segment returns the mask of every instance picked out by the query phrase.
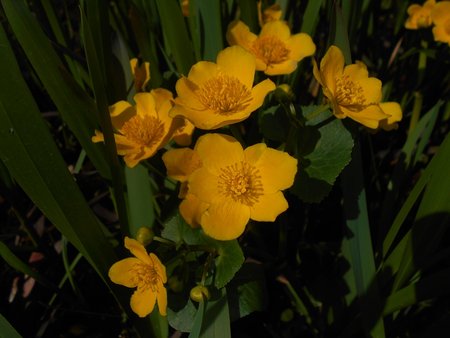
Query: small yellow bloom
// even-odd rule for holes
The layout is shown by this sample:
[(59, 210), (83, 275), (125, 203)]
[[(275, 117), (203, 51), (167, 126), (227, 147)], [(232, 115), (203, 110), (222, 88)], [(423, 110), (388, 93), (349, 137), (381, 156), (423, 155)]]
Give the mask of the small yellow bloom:
[(230, 45), (240, 45), (256, 57), (256, 69), (262, 71), (268, 75), (291, 74), (297, 67), (297, 65), (302, 59), (315, 53), (316, 47), (309, 35), (305, 33), (299, 33), (291, 36), (290, 29), (286, 22), (278, 20), (267, 22), (261, 29), (259, 36), (251, 32), (249, 28), (241, 21), (232, 22), (228, 28), (226, 36)]
[(255, 68), (255, 57), (237, 45), (223, 50), (217, 55), (217, 63), (202, 61), (195, 64), (191, 69), (187, 77), (180, 78), (175, 85), (178, 96), (175, 100), (175, 105), (169, 116), (183, 116), (192, 122), (197, 128), (209, 130), (218, 128), (245, 120), (250, 114), (261, 106), (266, 95), (276, 87), (271, 80), (267, 79), (253, 87)]
[(388, 114), (388, 118), (385, 119), (380, 121), (379, 127), (387, 131), (388, 131), (399, 128), (397, 122), (401, 121), (402, 117), (402, 111), (400, 105), (396, 102), (382, 102), (384, 103), (380, 103), (380, 107), (387, 116)]
[(130, 60), (130, 63), (131, 69), (134, 79), (134, 84), (136, 92), (144, 91), (146, 85), (150, 79), (150, 75), (149, 62), (144, 62), (139, 65), (137, 57)]
[(183, 199), (179, 206), (180, 214), (189, 225), (195, 228), (200, 226), (200, 216), (206, 209), (208, 205), (202, 202), (193, 194), (189, 193), (187, 181), (189, 176), (196, 170), (202, 166), (202, 163), (196, 151), (189, 148), (183, 148), (181, 149), (172, 149), (163, 154), (162, 159), (166, 167), (168, 176), (180, 182), (181, 182), (180, 191), (178, 197)]
[(201, 161), (202, 165), (188, 176), (188, 193), (207, 205), (205, 210), (197, 210), (192, 213), (201, 212), (199, 216), (201, 227), (207, 235), (218, 240), (231, 240), (240, 236), (244, 231), (249, 219), (260, 221), (275, 221), (276, 217), (288, 208), (288, 204), (281, 191), (292, 186), (297, 169), (297, 160), (284, 152), (269, 148), (265, 144), (261, 143), (249, 147), (244, 150), (238, 141), (228, 135), (216, 134), (206, 134), (198, 139), (195, 150)]
[(431, 12), (431, 17), (433, 22), (435, 26), (433, 28), (433, 33), (435, 41), (443, 42), (448, 44), (450, 47), (450, 1), (441, 1), (436, 4)]
[(156, 302), (158, 305), (159, 313), (164, 316), (167, 314), (167, 292), (164, 285), (167, 281), (166, 270), (164, 266), (156, 255), (152, 253), (148, 254), (144, 246), (137, 241), (131, 238), (125, 237), (125, 246), (135, 257), (126, 258), (117, 262), (111, 266), (108, 275), (112, 282), (131, 288), (138, 288), (131, 297), (130, 304), (133, 311), (140, 317), (144, 317), (152, 312)]
[(331, 104), (335, 116), (340, 119), (348, 117), (362, 124), (367, 127), (374, 129), (378, 128), (380, 121), (390, 117), (384, 113), (379, 104), (382, 96), (381, 87), (381, 81), (368, 75), (367, 67), (361, 62), (356, 62), (355, 64), (344, 66), (344, 57), (340, 49), (335, 46), (331, 46), (321, 61), (319, 70), (315, 61), (313, 72), (316, 79), (321, 85), (325, 96)]
[[(134, 96), (135, 106), (125, 101), (120, 101), (110, 107), (110, 113), (113, 126), (117, 132), (114, 134), (117, 148), (117, 153), (124, 156), (125, 163), (131, 168), (137, 165), (140, 161), (148, 158), (152, 156), (168, 142), (174, 132), (183, 122), (179, 119), (173, 119), (168, 115), (169, 111), (172, 107), (172, 93), (164, 89), (156, 89), (148, 93), (139, 93)], [(92, 138), (92, 142), (104, 142), (104, 135), (96, 129), (95, 134)]]
[(427, 0), (422, 7), (417, 4), (413, 4), (408, 7), (407, 12), (409, 16), (405, 23), (405, 28), (408, 29), (415, 30), (428, 27), (432, 25), (431, 12), (436, 3), (435, 0)]
[(258, 11), (258, 18), (260, 26), (262, 26), (267, 22), (280, 20), (282, 16), (282, 12), (281, 7), (279, 4), (274, 4), (268, 7), (263, 11), (261, 10), (262, 8), (262, 2), (258, 1), (257, 5)]

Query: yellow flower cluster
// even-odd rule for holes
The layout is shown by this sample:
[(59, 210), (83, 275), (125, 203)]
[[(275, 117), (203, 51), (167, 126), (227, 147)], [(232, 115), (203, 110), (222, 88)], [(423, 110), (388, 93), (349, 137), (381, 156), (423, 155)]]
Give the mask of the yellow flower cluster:
[(408, 7), (407, 12), (409, 16), (405, 23), (405, 28), (415, 30), (422, 28), (426, 28), (434, 25), (432, 30), (435, 41), (446, 43), (450, 45), (450, 1), (443, 1), (437, 2), (434, 0), (427, 0), (423, 5), (413, 4)]

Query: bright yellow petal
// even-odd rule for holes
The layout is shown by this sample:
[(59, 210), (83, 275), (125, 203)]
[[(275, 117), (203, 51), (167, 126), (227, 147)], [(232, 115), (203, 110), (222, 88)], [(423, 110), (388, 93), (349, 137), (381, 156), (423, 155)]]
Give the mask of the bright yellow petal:
[(201, 161), (197, 153), (193, 150), (189, 148), (183, 148), (179, 149), (172, 149), (168, 151), (163, 154), (162, 159), (164, 163), (167, 170), (167, 175), (172, 178), (181, 182), (186, 181), (189, 175), (195, 170), (201, 167)]
[(442, 1), (435, 4), (431, 12), (431, 18), (434, 24), (437, 25), (443, 24), (446, 21), (450, 19), (450, 1)]
[(180, 204), (179, 209), (180, 213), (183, 218), (190, 226), (195, 228), (200, 226), (200, 220), (203, 213), (209, 207), (208, 203), (203, 202), (194, 195), (190, 193), (188, 193)]
[(228, 28), (226, 35), (227, 42), (231, 45), (239, 45), (248, 50), (250, 49), (252, 44), (257, 38), (255, 34), (250, 31), (249, 27), (239, 20), (231, 22)]
[(131, 309), (140, 317), (145, 317), (153, 311), (156, 301), (156, 294), (150, 289), (141, 290), (137, 289), (133, 294), (130, 301)]
[(150, 252), (149, 256), (152, 262), (152, 264), (156, 271), (158, 275), (161, 279), (161, 281), (163, 284), (167, 282), (166, 267), (162, 264), (160, 260), (155, 254), (151, 253)]
[(243, 160), (244, 156), (243, 149), (239, 142), (230, 136), (222, 134), (211, 134), (202, 135), (197, 141), (195, 148), (202, 162), (204, 168), (208, 169), (213, 174), (220, 174), (221, 168), (237, 163)]
[(317, 63), (315, 59), (313, 59), (313, 73), (314, 77), (319, 83), (323, 88), (324, 84), (324, 81), (322, 77), (322, 74), (319, 69)]
[[(197, 110), (201, 110), (205, 109), (204, 105), (200, 102), (197, 96), (196, 91), (198, 91), (200, 87), (196, 83), (185, 77), (181, 77), (176, 83), (176, 91), (179, 96), (175, 99), (175, 103), (180, 106), (191, 108)], [(177, 116), (172, 112), (168, 115), (173, 116)]]
[(157, 300), (158, 308), (160, 315), (165, 316), (167, 315), (167, 291), (165, 287), (161, 286), (159, 287), (158, 287), (156, 296)]
[(172, 137), (176, 144), (180, 146), (189, 146), (192, 142), (192, 136), (194, 132), (195, 128), (194, 124), (189, 121), (188, 119), (184, 118), (183, 119), (183, 125), (177, 129), (175, 131)]
[(231, 240), (240, 236), (244, 231), (250, 217), (250, 207), (235, 202), (231, 200), (224, 200), (219, 203), (210, 206), (203, 214), (201, 218), (201, 222), (202, 228), (207, 235), (218, 240)]
[(153, 263), (152, 262), (149, 257), (146, 250), (142, 244), (136, 240), (128, 237), (126, 236), (124, 241), (125, 243), (125, 248), (129, 250), (132, 254), (144, 263), (149, 264)]
[[(219, 177), (213, 174), (206, 168), (202, 167), (194, 172), (189, 176), (188, 187), (189, 194), (193, 194), (201, 201), (208, 203), (213, 203), (217, 199), (221, 197), (221, 194), (219, 190)], [(198, 207), (193, 200), (189, 202), (189, 208), (193, 209)]]
[(101, 131), (95, 130), (95, 134), (96, 135), (92, 136), (91, 141), (95, 143), (100, 142), (104, 142), (104, 138), (103, 133), (99, 132)]
[(272, 194), (265, 194), (259, 197), (257, 203), (250, 207), (250, 217), (252, 220), (266, 222), (271, 222), (275, 221), (276, 217), (283, 212), (288, 209), (288, 203), (284, 197), (282, 192), (279, 191)]
[(137, 286), (135, 275), (132, 269), (134, 265), (138, 264), (142, 264), (138, 258), (133, 257), (129, 257), (119, 261), (113, 264), (109, 270), (108, 275), (113, 283), (121, 285), (132, 288)]
[(167, 103), (173, 100), (173, 96), (172, 92), (166, 89), (162, 88), (158, 88), (156, 89), (152, 89), (149, 93), (153, 96), (155, 103), (155, 109), (156, 111), (165, 110), (167, 109)]
[(388, 118), (381, 121), (380, 122), (380, 127), (383, 129), (388, 131), (397, 128), (397, 122), (401, 121), (402, 117), (402, 113), (401, 106), (396, 102), (383, 102), (385, 103), (380, 103), (380, 107), (385, 114), (389, 116)]
[(268, 22), (264, 24), (259, 35), (259, 37), (269, 36), (273, 36), (283, 41), (288, 40), (291, 35), (289, 27), (286, 22), (279, 20), (278, 21), (274, 21)]
[(144, 156), (144, 151), (141, 151), (137, 153), (133, 153), (125, 154), (125, 156), (123, 158), (128, 168), (134, 168), (141, 160), (145, 159)]
[[(201, 61), (193, 65), (190, 70), (188, 75), (188, 79), (193, 82), (198, 86), (200, 86), (207, 81), (213, 77), (217, 76), (219, 69), (218, 65), (212, 62), (206, 61)], [(178, 93), (178, 88), (177, 91)]]
[(135, 77), (137, 65), (138, 65), (138, 59), (136, 58), (132, 58), (130, 61), (131, 72), (132, 72), (133, 77)]
[(213, 110), (205, 108), (199, 109), (192, 109), (184, 104), (178, 97), (175, 101), (176, 105), (170, 110), (169, 115), (173, 117), (182, 117), (188, 119), (196, 128), (205, 130), (218, 129), (217, 125), (228, 119), (230, 119), (225, 116), (221, 116), (215, 113)]
[(297, 67), (297, 61), (293, 60), (287, 60), (283, 62), (275, 64), (269, 64), (265, 70), (264, 69), (264, 73), (271, 76), (276, 75), (289, 74), (293, 72)]
[(441, 42), (448, 43), (450, 44), (450, 35), (447, 31), (444, 25), (434, 26), (432, 31), (433, 32), (434, 40), (437, 41)]
[(124, 123), (127, 121), (136, 114), (136, 112), (135, 107), (131, 106), (127, 101), (120, 101), (110, 106), (109, 109), (112, 124), (115, 129), (120, 130)]
[(246, 114), (250, 115), (250, 113), (255, 111), (256, 110), (261, 107), (265, 99), (269, 92), (273, 91), (276, 87), (274, 83), (269, 79), (266, 79), (259, 83), (255, 86), (252, 89), (252, 100), (250, 103), (242, 113), (242, 114)]
[(271, 194), (275, 192), (289, 188), (293, 185), (295, 176), (297, 171), (297, 159), (289, 155), (288, 153), (269, 148), (265, 144), (262, 143), (246, 148), (244, 152), (245, 160), (256, 167), (259, 171), (264, 190), (264, 194)]
[(322, 59), (320, 63), (320, 71), (322, 75), (323, 84), (333, 93), (335, 92), (335, 87), (336, 79), (342, 75), (344, 67), (344, 57), (342, 51), (336, 46), (332, 45), (328, 50), (325, 55)]
[(243, 84), (248, 88), (251, 88), (253, 84), (256, 64), (255, 63), (255, 56), (243, 48), (239, 46), (233, 46), (224, 49), (218, 53), (217, 60), (217, 65), (227, 74), (232, 76), (236, 78)]
[(287, 47), (290, 51), (289, 58), (294, 60), (298, 62), (304, 58), (312, 55), (316, 52), (316, 47), (312, 39), (308, 34), (304, 33), (299, 33), (292, 36), (285, 42)]
[[(374, 129), (378, 128), (381, 120), (388, 118), (388, 115), (384, 114), (380, 107), (377, 105), (372, 105), (359, 112), (346, 111), (347, 116), (352, 119), (369, 128)], [(343, 108), (341, 109), (344, 111), (347, 109)]]
[(357, 60), (354, 64), (348, 65), (344, 67), (344, 72), (343, 70), (344, 75), (348, 75), (350, 79), (358, 81), (362, 79), (367, 79), (369, 76), (367, 68), (367, 66), (363, 63)]
[(365, 99), (366, 99), (366, 103), (378, 103), (381, 101), (382, 95), (382, 83), (379, 79), (372, 77), (366, 79), (357, 81), (359, 82), (357, 83), (362, 87)]
[(149, 93), (137, 93), (134, 97), (134, 101), (136, 102), (136, 106), (137, 114), (141, 116), (149, 115), (151, 116), (155, 116), (156, 118), (156, 105), (154, 97)]

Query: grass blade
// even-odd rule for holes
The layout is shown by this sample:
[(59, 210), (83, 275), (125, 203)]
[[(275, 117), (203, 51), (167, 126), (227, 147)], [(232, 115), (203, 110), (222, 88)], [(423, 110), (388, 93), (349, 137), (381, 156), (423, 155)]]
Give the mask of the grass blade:
[(0, 316), (0, 336), (2, 337), (15, 338), (22, 338), (22, 337), (15, 329), (6, 319), (1, 313)]

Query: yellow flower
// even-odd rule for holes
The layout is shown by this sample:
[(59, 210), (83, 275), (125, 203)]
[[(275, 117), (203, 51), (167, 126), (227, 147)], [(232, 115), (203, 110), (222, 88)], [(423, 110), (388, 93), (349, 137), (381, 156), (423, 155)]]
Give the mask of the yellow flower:
[(150, 79), (150, 75), (149, 62), (144, 62), (139, 65), (138, 63), (138, 59), (134, 58), (130, 60), (130, 63), (131, 69), (134, 79), (134, 84), (136, 92), (144, 91), (146, 85)]
[(187, 181), (189, 176), (196, 170), (202, 166), (202, 163), (196, 151), (189, 148), (183, 148), (181, 149), (172, 149), (163, 154), (162, 159), (166, 167), (168, 176), (180, 182), (181, 182), (179, 197), (183, 199), (179, 206), (179, 211), (181, 215), (188, 224), (193, 227), (200, 227), (200, 216), (205, 211), (208, 206), (208, 204), (202, 202), (193, 194), (189, 193)]
[(331, 46), (321, 61), (319, 70), (315, 61), (313, 72), (315, 77), (322, 87), (324, 94), (331, 104), (335, 116), (340, 119), (348, 117), (362, 124), (367, 127), (374, 129), (378, 128), (380, 120), (388, 118), (379, 105), (382, 96), (381, 87), (381, 81), (372, 77), (368, 77), (367, 67), (361, 62), (356, 62), (355, 64), (344, 66), (344, 57), (340, 49), (335, 46)]
[(232, 22), (229, 26), (226, 36), (230, 45), (240, 45), (256, 57), (256, 69), (262, 71), (268, 75), (290, 74), (296, 69), (299, 61), (306, 57), (314, 54), (316, 48), (310, 36), (305, 33), (299, 33), (291, 36), (289, 25), (283, 21), (278, 20), (265, 23), (262, 28), (259, 36), (251, 32), (249, 28), (241, 21)]
[(184, 123), (177, 129), (175, 131), (172, 137), (176, 144), (180, 146), (188, 146), (191, 144), (192, 140), (192, 136), (195, 129), (195, 127), (189, 120), (185, 119), (183, 119)]
[(407, 12), (409, 16), (405, 23), (405, 28), (408, 29), (415, 30), (428, 27), (432, 25), (431, 14), (432, 9), (435, 5), (435, 0), (427, 0), (422, 7), (417, 4), (413, 4), (408, 7)]
[(131, 297), (130, 304), (133, 311), (140, 317), (145, 317), (153, 311), (156, 301), (161, 315), (165, 316), (167, 312), (167, 292), (164, 285), (167, 281), (166, 270), (164, 266), (156, 255), (152, 253), (148, 254), (144, 246), (137, 241), (133, 239), (125, 237), (125, 247), (136, 257), (130, 257), (119, 261), (112, 265), (109, 271), (109, 277), (112, 282), (131, 288), (138, 288)]
[(217, 55), (217, 63), (202, 61), (195, 64), (191, 69), (187, 77), (180, 78), (175, 85), (178, 96), (175, 100), (175, 105), (169, 116), (183, 116), (192, 122), (197, 128), (209, 130), (218, 128), (245, 120), (250, 114), (261, 106), (266, 95), (276, 87), (271, 80), (267, 79), (253, 87), (255, 68), (255, 57), (237, 45), (223, 50)]
[(380, 107), (383, 111), (388, 117), (385, 119), (380, 121), (379, 127), (387, 131), (388, 131), (399, 128), (397, 122), (401, 121), (402, 117), (402, 111), (400, 105), (396, 102), (382, 102), (384, 103), (380, 103)]
[[(117, 148), (117, 153), (124, 156), (124, 160), (128, 167), (134, 167), (142, 160), (146, 159), (152, 156), (169, 141), (175, 129), (181, 125), (182, 121), (178, 119), (173, 119), (168, 115), (169, 111), (172, 107), (172, 93), (164, 89), (156, 89), (148, 93), (139, 93), (134, 96), (135, 106), (125, 101), (120, 101), (110, 107), (110, 113), (113, 126), (117, 131), (114, 135)], [(104, 135), (96, 129), (95, 134), (92, 138), (92, 142), (104, 142)]]
[(249, 219), (260, 221), (274, 221), (276, 217), (288, 208), (288, 204), (281, 191), (292, 186), (297, 169), (297, 160), (284, 152), (269, 148), (263, 143), (256, 144), (245, 149), (232, 137), (220, 134), (206, 134), (198, 139), (195, 149), (202, 163), (201, 167), (193, 171), (188, 177), (188, 192), (207, 205), (206, 210), (202, 211), (199, 217), (201, 227), (207, 235), (218, 240), (231, 240), (240, 236), (244, 231)]
[(433, 33), (435, 41), (443, 42), (448, 44), (450, 47), (450, 1), (443, 1), (437, 3), (434, 7), (431, 13), (431, 17), (435, 27), (433, 27)]
[(281, 7), (278, 3), (277, 5), (276, 3), (268, 7), (263, 11), (261, 10), (262, 8), (262, 2), (258, 1), (257, 5), (258, 11), (258, 18), (260, 26), (262, 26), (266, 23), (272, 21), (276, 21), (281, 19), (282, 13)]

